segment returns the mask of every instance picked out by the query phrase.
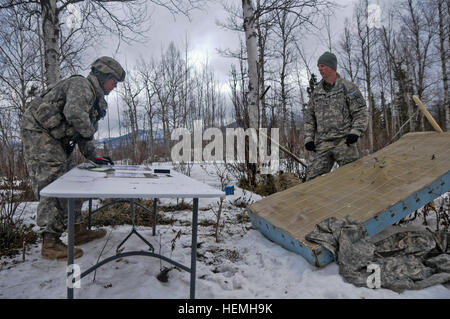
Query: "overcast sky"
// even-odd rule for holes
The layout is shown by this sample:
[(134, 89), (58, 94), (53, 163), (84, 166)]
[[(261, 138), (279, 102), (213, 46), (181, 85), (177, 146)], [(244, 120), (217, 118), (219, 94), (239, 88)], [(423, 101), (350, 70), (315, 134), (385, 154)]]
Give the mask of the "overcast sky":
[[(227, 15), (220, 1), (210, 1), (204, 8), (192, 12), (189, 19), (182, 15), (173, 16), (167, 9), (160, 7), (153, 7), (153, 12), (151, 16), (151, 27), (147, 35), (149, 40), (144, 43), (134, 43), (130, 45), (122, 43), (118, 52), (116, 52), (117, 42), (113, 40), (108, 43), (104, 43), (104, 48), (94, 48), (92, 60), (97, 56), (106, 55), (113, 56), (129, 69), (141, 57), (148, 58), (153, 57), (158, 58), (162, 51), (166, 49), (172, 40), (181, 51), (184, 47), (185, 37), (189, 38), (190, 60), (200, 64), (207, 58), (211, 67), (214, 71), (217, 80), (225, 84), (227, 82), (231, 64), (237, 62), (233, 59), (220, 56), (216, 49), (235, 49), (239, 47), (239, 36), (237, 32), (223, 29), (216, 24), (217, 20), (224, 21)], [(337, 1), (341, 8), (335, 11), (335, 15), (331, 17), (332, 36), (335, 43), (343, 28), (345, 17), (351, 18), (355, 0)], [(326, 50), (326, 31), (317, 37), (305, 39), (305, 47), (307, 55), (311, 57), (311, 68), (315, 72), (315, 59)], [(109, 105), (110, 124), (113, 136), (118, 135), (115, 129), (117, 120), (116, 94), (112, 93), (107, 98)], [(105, 138), (108, 134), (106, 120), (100, 122), (99, 132), (97, 138)], [(235, 0), (239, 5), (241, 0)]]

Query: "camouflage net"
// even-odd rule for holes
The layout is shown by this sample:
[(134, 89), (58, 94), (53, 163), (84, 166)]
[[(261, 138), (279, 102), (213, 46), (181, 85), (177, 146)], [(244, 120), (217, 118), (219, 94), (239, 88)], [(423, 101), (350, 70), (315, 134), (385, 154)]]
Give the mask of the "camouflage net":
[(397, 292), (401, 292), (408, 289), (415, 290), (421, 289), (435, 285), (450, 282), (450, 232), (442, 231), (409, 231), (397, 233), (376, 242), (371, 242), (363, 223), (332, 217), (317, 224), (314, 230), (305, 236), (306, 240), (322, 245), (332, 252), (339, 267), (339, 272), (346, 281), (360, 287), (368, 287), (368, 278), (372, 272), (367, 267), (372, 264), (378, 265), (380, 270), (381, 288), (386, 288)]

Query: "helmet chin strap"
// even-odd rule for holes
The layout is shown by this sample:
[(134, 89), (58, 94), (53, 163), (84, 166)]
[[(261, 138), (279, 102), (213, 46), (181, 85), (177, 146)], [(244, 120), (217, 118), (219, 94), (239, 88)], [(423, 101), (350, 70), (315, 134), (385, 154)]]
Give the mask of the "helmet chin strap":
[(109, 77), (105, 78), (102, 79), (98, 77), (97, 78), (99, 82), (101, 88), (102, 88), (104, 95), (108, 95), (111, 91), (109, 91), (105, 88), (105, 84), (108, 79), (112, 78), (112, 76), (107, 76)]

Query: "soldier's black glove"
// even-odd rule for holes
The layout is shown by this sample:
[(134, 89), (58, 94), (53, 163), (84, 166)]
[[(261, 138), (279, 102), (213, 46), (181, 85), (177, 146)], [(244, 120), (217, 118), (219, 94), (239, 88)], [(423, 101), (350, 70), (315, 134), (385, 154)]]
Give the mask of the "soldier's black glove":
[(346, 142), (347, 146), (350, 146), (350, 144), (356, 143), (359, 137), (358, 135), (352, 134), (348, 134), (346, 137)]
[(97, 116), (96, 120), (97, 122), (101, 120), (101, 119), (105, 117), (106, 113), (106, 111), (102, 109), (99, 108), (97, 111)]
[(95, 157), (91, 160), (96, 164), (101, 165), (108, 165), (106, 164), (114, 165), (114, 163), (110, 157), (104, 156), (102, 157)]
[(305, 144), (305, 148), (309, 151), (311, 151), (315, 152), (316, 150), (315, 143), (312, 141), (309, 142)]

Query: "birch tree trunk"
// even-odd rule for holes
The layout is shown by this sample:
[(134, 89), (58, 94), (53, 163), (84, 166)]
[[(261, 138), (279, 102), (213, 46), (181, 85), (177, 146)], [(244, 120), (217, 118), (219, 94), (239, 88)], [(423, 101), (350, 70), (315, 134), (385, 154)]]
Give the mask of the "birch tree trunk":
[(252, 0), (242, 0), (242, 4), (244, 20), (244, 27), (246, 39), (248, 70), (249, 81), (248, 90), (248, 107), (250, 127), (259, 129), (259, 116), (258, 81), (257, 51), (257, 42), (256, 19)]
[(281, 46), (280, 50), (281, 62), (281, 69), (279, 75), (280, 79), (281, 99), (281, 110), (282, 114), (281, 127), (281, 132), (283, 139), (284, 143), (288, 143), (288, 125), (289, 127), (287, 104), (287, 98), (286, 79), (288, 75), (287, 69), (288, 59), (288, 42), (289, 34), (287, 17), (287, 13), (284, 11), (280, 12), (276, 12), (277, 20), (280, 30), (279, 29), (281, 41), (282, 42), (277, 45)]
[(36, 32), (38, 36), (37, 42), (38, 40), (39, 54), (40, 75), (41, 90), (44, 90), (45, 85), (45, 81), (44, 60), (44, 55), (42, 41), (42, 37), (41, 30), (42, 24), (40, 20), (40, 18), (37, 14), (36, 19), (37, 23), (36, 24)]
[(61, 79), (60, 62), (60, 50), (59, 46), (60, 28), (57, 5), (56, 4), (57, 0), (41, 0), (42, 17), (42, 27), (44, 46), (45, 79), (46, 85), (48, 86), (56, 82)]
[[(259, 120), (259, 86), (257, 58), (258, 53), (257, 48), (256, 16), (252, 0), (242, 0), (242, 5), (244, 21), (244, 28), (246, 40), (247, 53), (248, 71), (249, 82), (248, 87), (248, 104), (249, 126), (251, 128), (256, 128), (256, 136), (250, 133), (249, 140), (250, 144), (252, 139), (258, 146), (258, 140), (257, 136), (260, 125)], [(248, 174), (248, 178), (250, 185), (255, 185), (258, 178), (258, 169), (260, 161), (260, 157), (257, 153), (257, 164), (250, 163), (246, 161)], [(250, 158), (250, 154), (248, 154), (248, 158)]]
[[(261, 23), (260, 19), (258, 19), (257, 24), (257, 30), (259, 35), (258, 37), (259, 59), (259, 91), (260, 95), (264, 93), (265, 87), (265, 56), (266, 44), (269, 31), (267, 25), (263, 26)], [(266, 106), (265, 97), (263, 96), (260, 100), (261, 105), (260, 110), (261, 118), (261, 122), (262, 127), (267, 128), (267, 121)], [(257, 0), (257, 9), (260, 10), (261, 6), (261, 0)]]

